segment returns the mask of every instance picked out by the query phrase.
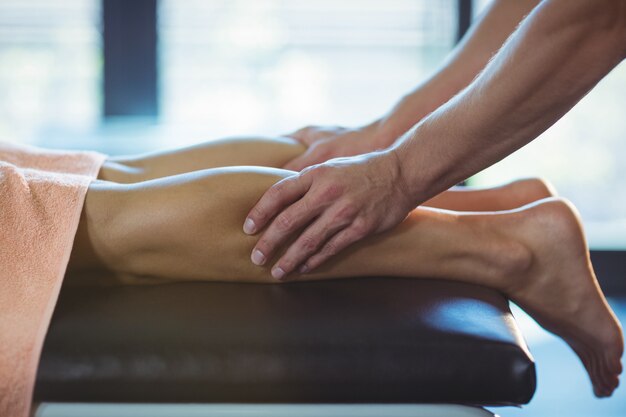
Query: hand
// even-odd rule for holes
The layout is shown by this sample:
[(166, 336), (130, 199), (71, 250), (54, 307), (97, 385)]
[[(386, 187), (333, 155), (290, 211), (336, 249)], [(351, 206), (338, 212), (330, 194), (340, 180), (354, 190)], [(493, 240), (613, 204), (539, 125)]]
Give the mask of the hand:
[(414, 207), (401, 173), (395, 149), (353, 157), (333, 159), (324, 163), (310, 167), (278, 182), (268, 190), (251, 210), (244, 225), (244, 231), (248, 234), (254, 234), (267, 226), (252, 252), (251, 259), (256, 265), (262, 265), (272, 258), (280, 247), (289, 241), (293, 242), (271, 269), (273, 278), (282, 280), (297, 268), (300, 273), (310, 272), (348, 246), (370, 234), (382, 232), (400, 223)]
[(308, 148), (303, 154), (287, 163), (283, 168), (295, 171), (300, 171), (309, 166), (327, 161), (333, 158), (358, 155), (375, 151), (386, 146), (381, 140), (377, 131), (378, 124), (374, 123), (364, 127), (355, 129), (332, 126), (311, 126), (303, 128), (287, 136), (297, 140)]

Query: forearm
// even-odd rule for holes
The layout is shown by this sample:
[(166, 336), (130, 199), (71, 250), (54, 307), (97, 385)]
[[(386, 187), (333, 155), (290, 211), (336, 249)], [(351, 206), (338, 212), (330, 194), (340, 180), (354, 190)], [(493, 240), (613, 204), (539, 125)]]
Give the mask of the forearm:
[(375, 123), (379, 140), (384, 147), (391, 145), (395, 140), (407, 131), (424, 117), (446, 102), (470, 83), (498, 50), (524, 17), (538, 4), (539, 0), (496, 0), (490, 5), (451, 53), (435, 74), (404, 97), (385, 115)]
[(547, 0), (533, 11), (480, 75), (469, 87), (425, 119), (401, 139), (395, 147), (410, 192), (416, 203), (420, 203), (503, 158), (531, 141), (560, 118), (624, 58), (626, 45), (626, 2), (613, 0)]

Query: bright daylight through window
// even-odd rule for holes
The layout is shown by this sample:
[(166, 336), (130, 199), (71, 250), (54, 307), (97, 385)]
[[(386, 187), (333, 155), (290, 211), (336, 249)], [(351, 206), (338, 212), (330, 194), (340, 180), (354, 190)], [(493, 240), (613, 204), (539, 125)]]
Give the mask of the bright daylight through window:
[[(223, 136), (243, 134), (279, 135), (308, 124), (361, 125), (379, 116), (437, 67), (455, 42), (457, 1), (451, 0), (315, 0), (160, 0), (158, 12), (160, 128), (135, 139), (144, 146), (172, 147)], [(0, 5), (0, 138), (60, 147), (108, 140), (99, 136), (101, 101), (102, 60), (100, 0), (1, 0)], [(535, 142), (472, 179), (474, 184), (496, 184), (518, 177), (543, 176), (552, 181), (563, 196), (570, 198), (582, 213), (593, 247), (626, 247), (626, 131), (626, 64), (621, 64), (573, 110)], [(77, 132), (90, 137), (91, 142), (76, 142)], [(477, 13), (490, 1), (479, 0), (474, 8)]]

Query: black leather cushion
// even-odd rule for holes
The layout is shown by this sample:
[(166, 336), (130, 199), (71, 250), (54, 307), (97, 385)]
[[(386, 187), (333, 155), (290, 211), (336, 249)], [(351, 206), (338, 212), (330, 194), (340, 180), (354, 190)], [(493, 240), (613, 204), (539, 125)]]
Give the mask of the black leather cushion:
[(64, 287), (46, 340), (38, 374), (35, 396), (37, 401), (194, 402), (359, 402), (457, 402), (479, 404), (519, 404), (528, 402), (535, 390), (535, 367), (502, 295), (481, 287), (449, 282), (409, 279), (365, 278), (351, 280), (267, 285), (215, 283), (181, 283), (153, 286), (97, 287)]

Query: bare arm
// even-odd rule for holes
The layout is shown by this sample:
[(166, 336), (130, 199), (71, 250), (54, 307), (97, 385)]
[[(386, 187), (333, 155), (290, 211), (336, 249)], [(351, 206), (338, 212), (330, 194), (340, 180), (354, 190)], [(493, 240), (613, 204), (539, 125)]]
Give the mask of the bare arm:
[(498, 161), (531, 141), (565, 114), (626, 56), (626, 0), (546, 0), (533, 11), (480, 75), (469, 87), (425, 119), (402, 138), (395, 147), (407, 188), (416, 203), (420, 203), (458, 182)]
[[(311, 269), (367, 235), (385, 231), (402, 221), (413, 208), (459, 181), (502, 158), (532, 140), (564, 114), (626, 56), (626, 0), (545, 0), (527, 18), (478, 78), (466, 89), (420, 123), (392, 148), (355, 157), (334, 159), (311, 167), (272, 186), (250, 211), (244, 230), (251, 235), (265, 228), (256, 248), (264, 253), (272, 253), (279, 243), (289, 238), (295, 241), (275, 266), (288, 274), (295, 266), (314, 261)], [(300, 228), (311, 221), (310, 226), (302, 233)]]
[(378, 135), (382, 144), (386, 147), (390, 145), (400, 136), (406, 132), (424, 117), (446, 102), (469, 84), (485, 66), (523, 19), (541, 0), (496, 0), (490, 4), (432, 77), (428, 79), (403, 98), (378, 123)]
[(285, 168), (298, 171), (308, 166), (325, 161), (334, 157), (356, 155), (388, 147), (396, 140), (424, 117), (447, 101), (470, 83), (485, 66), (489, 60), (498, 50), (524, 17), (538, 4), (540, 0), (494, 0), (480, 17), (435, 73), (402, 98), (390, 111), (366, 126), (354, 129), (348, 129), (335, 126), (312, 126), (301, 129), (290, 135), (310, 148), (304, 154), (291, 161)]

